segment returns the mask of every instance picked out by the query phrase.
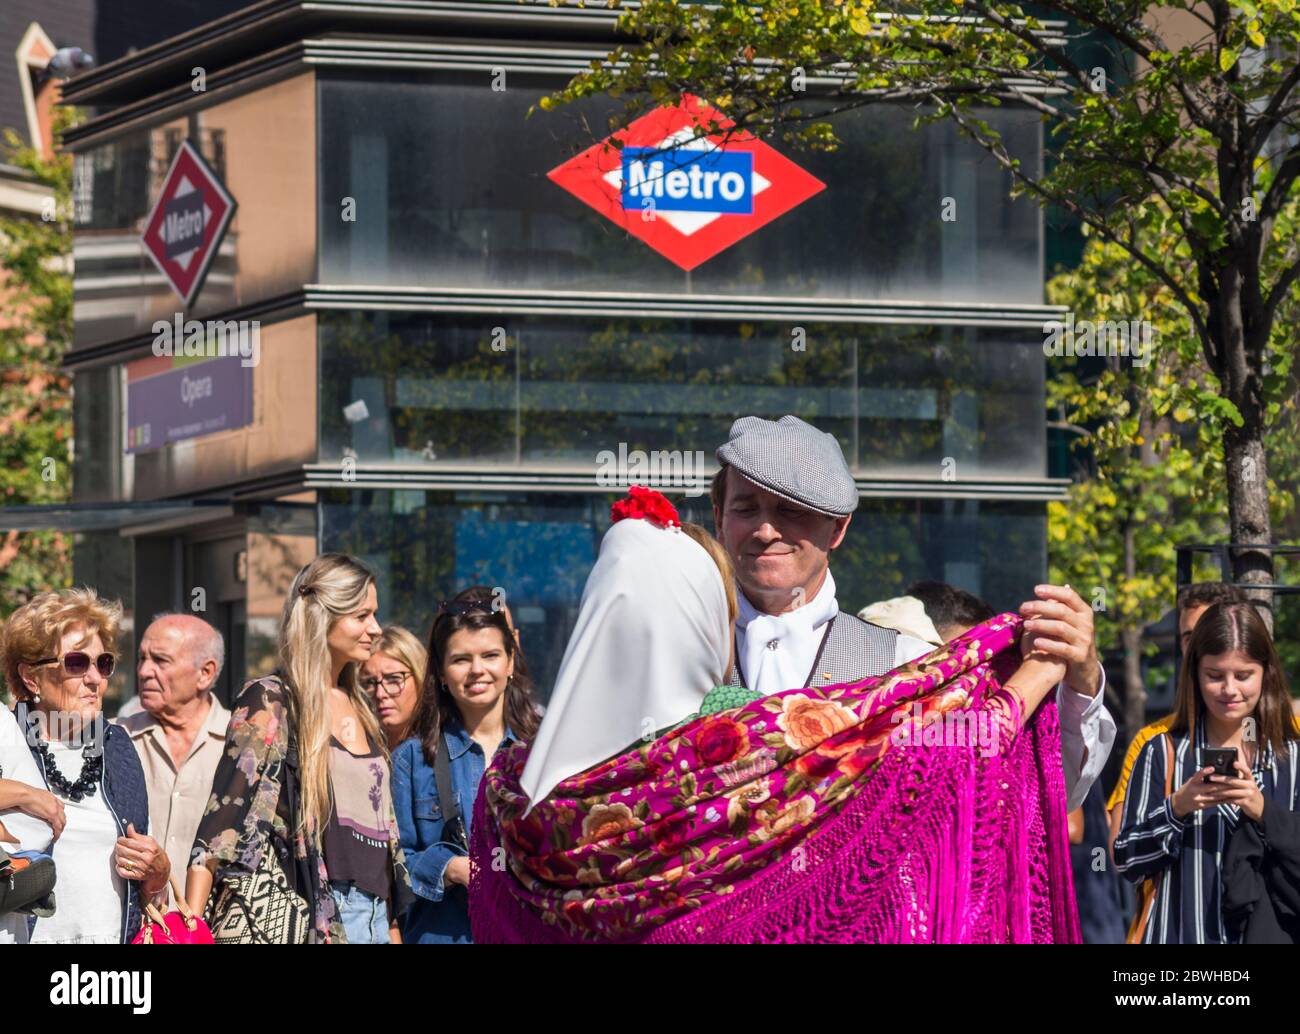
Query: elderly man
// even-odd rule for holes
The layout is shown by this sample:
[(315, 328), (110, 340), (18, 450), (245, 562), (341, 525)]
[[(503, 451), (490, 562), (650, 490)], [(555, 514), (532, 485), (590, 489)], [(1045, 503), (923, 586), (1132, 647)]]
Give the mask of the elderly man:
[[(933, 645), (897, 631), (869, 624), (839, 609), (828, 557), (844, 540), (859, 495), (836, 438), (788, 414), (775, 422), (751, 416), (737, 420), (716, 455), (721, 467), (712, 485), (715, 532), (734, 563), (739, 592), (734, 667), (729, 681), (765, 694), (799, 686), (814, 687), (883, 673), (933, 650)], [(1104, 675), (1095, 650), (1092, 609), (1070, 588), (1042, 584), (1020, 609), (1036, 648), (1067, 661), (1067, 679), (1058, 690), (1064, 770), (1069, 810), (1078, 807), (1102, 770), (1115, 736), (1115, 723), (1102, 705)]]
[(145, 772), (153, 834), (169, 856), (173, 873), (184, 879), (199, 822), (208, 801), (217, 765), (222, 753), (230, 712), (210, 693), (224, 662), (224, 643), (221, 634), (207, 622), (190, 614), (160, 614), (147, 628), (140, 644), (137, 672), (139, 694), (144, 710), (118, 720), (131, 736)]

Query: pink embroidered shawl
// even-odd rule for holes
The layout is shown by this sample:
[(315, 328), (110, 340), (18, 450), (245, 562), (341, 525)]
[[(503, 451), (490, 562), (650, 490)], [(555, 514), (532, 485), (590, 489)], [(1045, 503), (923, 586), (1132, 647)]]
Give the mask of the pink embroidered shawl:
[(528, 751), (522, 744), (499, 750), (481, 785), (472, 823), (470, 912), (477, 942), (1079, 942), (1078, 923), (1069, 861), (1058, 723), (1054, 700), (1045, 701), (1023, 731), (1015, 697), (1000, 686), (1018, 662), (1019, 617), (1005, 613), (919, 660), (881, 676), (835, 686), (785, 691), (720, 714), (706, 715), (560, 783), (530, 814), (518, 783)]

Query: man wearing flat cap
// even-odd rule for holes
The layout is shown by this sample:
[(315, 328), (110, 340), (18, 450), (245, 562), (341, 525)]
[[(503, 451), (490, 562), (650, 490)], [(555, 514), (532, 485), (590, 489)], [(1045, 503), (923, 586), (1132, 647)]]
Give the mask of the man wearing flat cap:
[[(935, 649), (932, 644), (897, 631), (871, 624), (840, 610), (828, 558), (844, 539), (859, 495), (836, 438), (789, 414), (775, 422), (750, 415), (737, 420), (716, 455), (721, 467), (712, 485), (715, 532), (732, 559), (738, 584), (735, 659), (730, 681), (765, 694), (797, 687), (817, 687), (884, 673)], [(1068, 809), (1078, 808), (1103, 768), (1116, 735), (1115, 723), (1102, 704), (1104, 675), (1095, 650), (1092, 609), (1068, 586), (1038, 585), (1035, 598), (1019, 607), (1034, 647), (1066, 660), (1068, 676), (1057, 692)]]

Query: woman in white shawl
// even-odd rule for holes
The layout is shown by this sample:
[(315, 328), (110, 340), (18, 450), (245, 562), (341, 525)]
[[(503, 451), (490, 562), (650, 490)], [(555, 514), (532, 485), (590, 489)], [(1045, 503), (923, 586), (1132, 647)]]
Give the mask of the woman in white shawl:
[[(720, 544), (701, 526), (671, 524), (677, 515), (662, 497), (653, 492), (660, 502), (645, 519), (617, 519), (603, 538), (597, 560), (584, 589), (577, 622), (570, 639), (546, 711), (523, 772), (520, 784), (533, 804), (546, 797), (559, 782), (696, 713), (710, 690), (724, 681), (730, 668), (736, 601), (729, 561)], [(649, 499), (652, 494), (633, 492), (633, 499)]]

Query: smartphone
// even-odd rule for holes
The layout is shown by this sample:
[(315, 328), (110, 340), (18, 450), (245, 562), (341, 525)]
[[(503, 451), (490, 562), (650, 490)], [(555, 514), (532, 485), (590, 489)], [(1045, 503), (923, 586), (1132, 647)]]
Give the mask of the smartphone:
[(1236, 776), (1235, 762), (1237, 755), (1237, 748), (1202, 748), (1199, 752), (1199, 768), (1213, 766), (1214, 770), (1213, 774), (1223, 776)]

